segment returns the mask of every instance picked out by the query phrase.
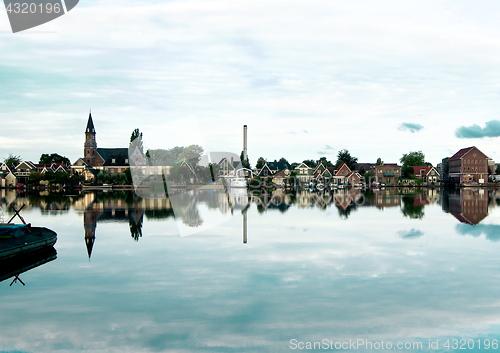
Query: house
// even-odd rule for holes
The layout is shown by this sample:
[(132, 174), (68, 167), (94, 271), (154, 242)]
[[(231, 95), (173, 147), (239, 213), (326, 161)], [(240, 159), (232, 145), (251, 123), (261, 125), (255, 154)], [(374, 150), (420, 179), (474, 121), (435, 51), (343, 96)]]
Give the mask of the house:
[(333, 184), (346, 184), (347, 182), (346, 177), (352, 172), (348, 166), (344, 163), (343, 163), (338, 166), (336, 170), (334, 170), (333, 180)]
[(286, 179), (290, 176), (291, 172), (288, 168), (278, 172), (273, 175), (273, 179), (272, 180), (274, 184), (279, 185), (284, 185), (286, 181)]
[(383, 183), (387, 185), (392, 185), (397, 184), (399, 178), (401, 174), (401, 167), (396, 164), (384, 163), (380, 165), (376, 165), (371, 169), (372, 178), (374, 178), (376, 182)]
[(17, 177), (21, 179), (22, 178), (27, 178), (33, 172), (37, 171), (37, 167), (32, 162), (28, 161), (23, 161), (17, 165), (14, 172)]
[(84, 156), (76, 161), (71, 167), (71, 172), (83, 175), (88, 180), (102, 171), (112, 174), (119, 174), (124, 172), (129, 166), (128, 148), (97, 148), (96, 133), (91, 113), (90, 113), (85, 131)]
[(362, 177), (358, 172), (352, 171), (346, 175), (345, 180), (346, 184), (353, 185), (351, 186), (356, 186), (362, 184)]
[(263, 177), (269, 177), (275, 174), (278, 171), (273, 170), (270, 168), (268, 163), (266, 162), (262, 168), (257, 171), (256, 175), (257, 175), (262, 178)]
[(440, 180), (440, 175), (439, 171), (435, 168), (434, 167), (430, 167), (425, 174), (424, 173), (423, 180), (424, 184), (428, 184), (426, 185), (433, 184), (431, 185), (438, 183)]
[(221, 177), (226, 177), (232, 178), (236, 177), (236, 169), (233, 163), (230, 161), (225, 157), (221, 159), (221, 160), (218, 164), (219, 168), (220, 168), (218, 173), (220, 178)]
[(304, 163), (299, 164), (294, 170), (296, 172), (296, 176), (300, 182), (304, 183), (308, 183), (312, 179), (314, 170), (308, 166)]
[(423, 180), (424, 178), (424, 176), (430, 168), (429, 166), (412, 166), (412, 169), (413, 167), (415, 177)]
[(455, 153), (448, 161), (448, 174), (450, 178), (456, 182), (463, 183), (484, 183), (488, 176), (488, 157), (473, 145), (472, 147), (464, 148)]

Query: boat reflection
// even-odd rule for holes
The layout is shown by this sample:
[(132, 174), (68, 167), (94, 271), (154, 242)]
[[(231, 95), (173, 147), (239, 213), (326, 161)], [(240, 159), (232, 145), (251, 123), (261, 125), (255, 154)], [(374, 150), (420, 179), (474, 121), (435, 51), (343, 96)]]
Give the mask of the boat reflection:
[(57, 259), (57, 252), (53, 246), (42, 251), (30, 254), (30, 256), (22, 257), (17, 257), (6, 259), (0, 261), (0, 282), (8, 279), (13, 278), (10, 284), (10, 286), (17, 282), (21, 283), (24, 287), (24, 282), (20, 279), (20, 275), (30, 270)]

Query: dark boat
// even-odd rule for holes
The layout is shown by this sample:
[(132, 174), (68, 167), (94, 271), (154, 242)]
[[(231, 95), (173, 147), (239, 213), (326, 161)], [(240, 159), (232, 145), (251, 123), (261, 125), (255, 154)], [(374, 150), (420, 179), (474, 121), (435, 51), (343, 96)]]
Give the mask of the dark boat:
[(0, 224), (0, 262), (15, 257), (28, 257), (37, 252), (53, 247), (57, 240), (57, 234), (52, 230), (42, 227), (33, 227), (29, 224), (24, 224), (20, 225), (14, 224)]
[[(53, 231), (44, 227), (32, 227), (31, 224), (27, 224), (19, 214), (21, 209), (17, 210), (12, 206), (16, 213), (7, 223), (0, 223), (0, 281), (15, 276), (15, 281), (19, 279), (18, 276), (22, 273), (39, 266), (56, 258), (57, 253), (53, 246), (57, 240), (57, 234)], [(15, 224), (11, 223), (12, 219), (17, 215), (24, 224)]]

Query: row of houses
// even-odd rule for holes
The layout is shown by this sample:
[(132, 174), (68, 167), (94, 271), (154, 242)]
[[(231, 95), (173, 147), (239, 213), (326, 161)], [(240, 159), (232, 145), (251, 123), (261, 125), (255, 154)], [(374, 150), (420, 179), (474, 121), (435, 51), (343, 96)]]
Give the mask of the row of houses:
[(0, 166), (0, 187), (5, 188), (13, 188), (19, 183), (26, 183), (27, 180), (32, 173), (37, 172), (44, 174), (48, 172), (57, 173), (62, 172), (67, 173), (71, 171), (70, 166), (61, 163), (43, 164), (36, 164), (30, 161), (23, 161), (16, 166), (11, 164), (2, 163)]
[[(311, 182), (338, 185), (345, 184), (354, 185), (358, 185), (365, 182), (364, 177), (365, 172), (370, 172), (372, 182), (382, 183), (388, 185), (394, 185), (398, 184), (401, 174), (401, 166), (391, 163), (385, 164), (357, 163), (354, 170), (351, 170), (347, 164), (343, 163), (336, 167), (327, 167), (320, 163), (316, 167), (312, 168), (303, 162), (293, 169), (288, 163), (270, 162), (266, 162), (263, 167), (254, 171), (255, 175), (260, 177), (271, 178), (274, 183), (279, 184), (284, 184), (286, 178), (290, 177), (294, 171), (296, 178), (303, 184), (307, 184)], [(434, 167), (424, 166), (416, 166), (414, 167), (416, 177), (421, 179), (425, 185), (437, 184), (440, 180), (439, 172)]]

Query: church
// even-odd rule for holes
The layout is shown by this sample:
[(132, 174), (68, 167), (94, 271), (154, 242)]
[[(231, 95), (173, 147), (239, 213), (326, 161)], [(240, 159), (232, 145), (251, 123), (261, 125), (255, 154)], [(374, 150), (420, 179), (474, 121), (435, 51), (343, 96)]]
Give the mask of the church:
[(128, 148), (97, 148), (96, 133), (93, 121), (92, 116), (90, 111), (85, 133), (84, 152), (83, 157), (79, 158), (71, 167), (73, 173), (82, 174), (86, 180), (91, 180), (101, 171), (111, 174), (122, 174), (129, 166)]

